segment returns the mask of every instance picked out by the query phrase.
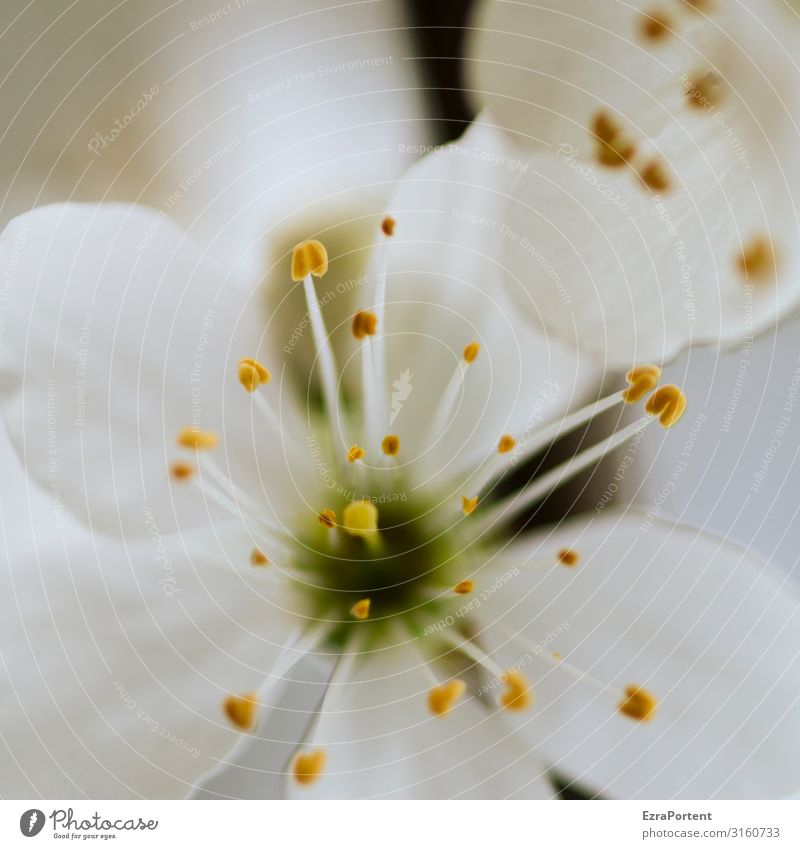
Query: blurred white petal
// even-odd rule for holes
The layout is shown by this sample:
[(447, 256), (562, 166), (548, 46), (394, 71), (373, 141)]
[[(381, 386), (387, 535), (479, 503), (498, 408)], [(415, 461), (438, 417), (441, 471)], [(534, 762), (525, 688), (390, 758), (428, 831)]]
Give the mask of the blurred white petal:
[[(505, 559), (521, 572), (501, 588), (483, 609), (484, 635), (495, 647), (505, 642), (491, 627), (497, 621), (534, 641), (546, 655), (557, 651), (569, 662), (615, 688), (612, 693), (601, 693), (523, 648), (507, 643), (500, 651), (507, 663), (522, 661), (537, 694), (537, 710), (520, 725), (556, 770), (600, 794), (618, 798), (774, 798), (796, 791), (800, 704), (795, 687), (800, 668), (800, 603), (789, 580), (752, 555), (699, 530), (670, 526), (632, 512), (577, 518), (508, 549)], [(653, 721), (639, 725), (616, 713), (616, 694), (631, 683), (645, 687), (661, 700)], [(568, 546), (581, 554), (581, 563), (572, 569), (555, 564), (556, 551)], [(527, 562), (542, 557), (546, 563)]]
[(4, 694), (3, 739), (0, 748), (0, 791), (4, 797), (172, 798), (185, 796), (193, 780), (223, 757), (239, 736), (224, 717), (221, 704), (228, 694), (250, 691), (268, 675), (294, 624), (262, 591), (216, 569), (210, 570), (187, 560), (181, 540), (155, 539), (130, 547), (73, 539), (40, 547), (35, 554), (15, 557), (14, 566), (0, 574), (0, 635), (4, 650), (0, 676)]
[(242, 263), (248, 250), (256, 268), (263, 261), (262, 235), (280, 225), (283, 216), (331, 193), (358, 185), (380, 194), (380, 182), (400, 174), (407, 161), (398, 153), (398, 141), (424, 137), (420, 119), (424, 111), (401, 6), (388, 2), (333, 5), (306, 0), (287, 6), (260, 2), (222, 5), (205, 1), (165, 5), (158, 0), (108, 6), (102, 2), (81, 3), (62, 10), (47, 4), (12, 3), (0, 43), (0, 103), (5, 120), (0, 149), (5, 168), (6, 211), (14, 214), (53, 200), (119, 199), (146, 203), (177, 217), (192, 235)]
[(416, 652), (397, 647), (381, 650), (366, 659), (336, 701), (336, 709), (322, 715), (314, 746), (327, 750), (326, 774), (308, 788), (289, 781), (289, 792), (293, 798), (404, 798), (419, 799), (468, 798), (549, 798), (554, 794), (542, 763), (499, 718), (476, 699), (465, 695), (450, 713), (443, 717), (432, 717), (427, 708), (427, 695), (431, 685)]
[[(530, 160), (514, 191), (515, 201), (507, 215), (509, 226), (545, 254), (566, 285), (567, 299), (540, 262), (532, 262), (527, 245), (512, 244), (508, 262), (523, 287), (513, 287), (518, 303), (538, 323), (623, 367), (639, 359), (668, 360), (690, 343), (734, 343), (769, 327), (798, 301), (795, 196), (800, 177), (795, 161), (798, 73), (793, 57), (800, 42), (799, 24), (766, 0), (753, 11), (742, 4), (709, 4), (708, 16), (677, 5), (665, 10), (673, 31), (653, 43), (641, 34), (654, 9), (649, 4), (577, 0), (546, 4), (489, 0), (478, 6), (470, 66), (479, 100), (490, 107), (485, 120), (499, 123)], [(597, 159), (602, 147), (593, 130), (600, 114), (607, 116), (630, 144), (627, 164), (611, 168)], [(761, 239), (768, 249), (759, 269), (751, 262), (749, 276), (739, 267), (742, 255)], [(686, 89), (710, 71), (720, 85), (691, 102)], [(655, 162), (658, 178), (640, 179)]]
[[(304, 475), (301, 466), (288, 469), (280, 439), (253, 464), (255, 439), (264, 437), (264, 424), (236, 377), (239, 357), (256, 356), (270, 363), (269, 346), (257, 306), (257, 296), (189, 239), (168, 219), (138, 206), (63, 205), (41, 208), (12, 222), (0, 239), (0, 262), (7, 284), (0, 372), (5, 420), (27, 473), (50, 493), (62, 513), (70, 510), (97, 531), (136, 536), (147, 535), (146, 511), (156, 515), (165, 532), (181, 518), (184, 527), (207, 523), (210, 509), (198, 494), (170, 483), (168, 465), (179, 458), (194, 463), (194, 456), (176, 446), (177, 431), (190, 425), (220, 433), (217, 464), (241, 469), (237, 477), (263, 489), (267, 479), (281, 503), (265, 501), (264, 507), (286, 512), (294, 502), (294, 487), (276, 485)], [(281, 388), (278, 374), (270, 387), (270, 403), (279, 404)], [(287, 419), (287, 435), (298, 438)], [(281, 412), (290, 417), (293, 409), (284, 404)]]
[[(530, 329), (508, 296), (508, 252), (512, 241), (506, 227), (508, 197), (517, 179), (517, 172), (507, 158), (508, 145), (499, 133), (477, 123), (460, 140), (427, 157), (407, 174), (391, 199), (389, 211), (396, 220), (396, 231), (389, 244), (386, 307), (387, 380), (390, 385), (408, 371), (411, 391), (398, 409), (394, 427), (404, 440), (403, 458), (414, 461), (427, 451), (418, 466), (430, 475), (438, 470), (462, 473), (494, 450), (501, 435), (507, 432), (516, 435), (560, 416), (597, 384), (600, 375), (593, 363), (555, 335)], [(463, 390), (443, 432), (433, 434), (433, 448), (428, 437), (435, 410), (454, 371), (462, 360), (465, 346), (474, 341), (480, 344), (480, 352), (466, 374)]]

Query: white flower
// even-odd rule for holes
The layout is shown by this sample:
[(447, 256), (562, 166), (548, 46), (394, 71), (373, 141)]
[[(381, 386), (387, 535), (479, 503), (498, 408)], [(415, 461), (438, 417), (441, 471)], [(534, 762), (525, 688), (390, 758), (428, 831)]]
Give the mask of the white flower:
[[(299, 319), (288, 298), (264, 321), (257, 290), (153, 213), (131, 206), (54, 206), (17, 218), (0, 240), (0, 267), (11, 269), (0, 372), (5, 418), (27, 471), (95, 532), (82, 555), (61, 566), (45, 551), (32, 569), (13, 569), (6, 599), (27, 598), (20, 614), (27, 639), (12, 641), (11, 684), (23, 707), (8, 722), (8, 739), (22, 739), (31, 713), (61, 724), (80, 742), (60, 749), (64, 770), (82, 792), (124, 795), (166, 787), (173, 796), (200, 779), (201, 793), (241, 796), (552, 796), (551, 770), (611, 796), (771, 796), (791, 789), (797, 709), (793, 689), (798, 640), (795, 598), (754, 557), (694, 531), (667, 527), (638, 516), (604, 513), (520, 535), (519, 519), (575, 472), (656, 422), (676, 424), (686, 403), (677, 387), (657, 387), (659, 368), (643, 366), (606, 398), (591, 397), (598, 372), (560, 343), (519, 328), (503, 288), (495, 285), (500, 235), (458, 212), (478, 208), (493, 216), (497, 167), (484, 128), (478, 126), (458, 144), (422, 162), (399, 186), (377, 236), (373, 272), (365, 279), (334, 279), (321, 241), (307, 241), (283, 258), (287, 290), (304, 289), (308, 313)], [(621, 411), (625, 398), (640, 407), (636, 421), (503, 497), (496, 475), (547, 448), (555, 437), (606, 410)], [(354, 338), (338, 367), (319, 308), (354, 288), (361, 307), (347, 322)], [(304, 337), (313, 335), (316, 361), (300, 386), (292, 359)], [(392, 425), (391, 380), (407, 371), (414, 383)], [(27, 745), (15, 755), (38, 790), (40, 755)], [(106, 557), (102, 535), (124, 538), (126, 561)]]
[[(507, 266), (517, 300), (537, 322), (603, 356), (615, 368), (641, 358), (663, 363), (690, 343), (734, 343), (770, 326), (799, 300), (796, 196), (800, 183), (797, 155), (800, 76), (796, 62), (800, 33), (796, 15), (772, 0), (745, 3), (679, 0), (594, 1), (590, 0), (487, 0), (477, 5), (468, 66), (476, 99), (490, 109), (489, 119), (509, 131), (509, 141), (525, 165), (508, 192), (513, 198), (505, 220), (541, 250), (548, 262), (534, 262), (524, 248), (509, 243)], [(551, 262), (560, 279), (553, 281)]]

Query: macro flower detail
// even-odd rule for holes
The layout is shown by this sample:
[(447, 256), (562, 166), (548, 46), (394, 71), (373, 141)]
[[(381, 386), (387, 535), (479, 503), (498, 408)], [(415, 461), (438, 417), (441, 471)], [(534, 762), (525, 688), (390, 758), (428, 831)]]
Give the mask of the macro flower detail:
[[(666, 486), (707, 459), (686, 422), (710, 401), (683, 391), (699, 369), (666, 379), (670, 360), (696, 343), (749, 344), (798, 302), (794, 133), (797, 30), (766, 0), (752, 3), (484, 0), (467, 28), (476, 118), (457, 141), (433, 148), (423, 134), (403, 153), (432, 150), (397, 180), (397, 145), (368, 151), (369, 125), (328, 140), (312, 105), (296, 110), (296, 144), (262, 158), (256, 129), (204, 187), (167, 213), (135, 203), (43, 205), (13, 220), (0, 235), (0, 406), (21, 471), (42, 490), (36, 521), (64, 531), (55, 544), (18, 559), (4, 577), (3, 665), (9, 701), (4, 783), (30, 797), (68, 786), (92, 796), (168, 795), (201, 798), (551, 798), (577, 786), (586, 795), (626, 798), (774, 797), (794, 788), (800, 719), (798, 598), (787, 576), (729, 542), (661, 517), (663, 503), (595, 497), (595, 486), (624, 477), (640, 444), (686, 447)], [(405, 125), (389, 108), (375, 112), (375, 125)], [(231, 107), (228, 76), (214, 96)], [(305, 12), (295, 16), (305, 46)]]
[[(502, 792), (503, 780), (480, 786), (487, 757), (527, 765), (531, 795), (551, 795), (549, 764), (612, 795), (636, 792), (615, 771), (618, 757), (658, 756), (659, 747), (636, 738), (694, 713), (681, 699), (685, 667), (663, 666), (656, 637), (664, 630), (645, 601), (697, 584), (696, 562), (709, 580), (691, 591), (703, 606), (695, 621), (724, 617), (733, 629), (738, 617), (709, 603), (720, 571), (730, 570), (731, 554), (709, 539), (611, 513), (520, 536), (515, 528), (549, 495), (646, 428), (678, 426), (687, 402), (678, 387), (660, 383), (658, 366), (636, 365), (613, 393), (577, 405), (569, 392), (566, 411), (552, 400), (551, 421), (530, 423), (529, 405), (553, 394), (544, 375), (518, 397), (515, 383), (485, 384), (496, 359), (507, 365), (504, 346), (521, 341), (487, 330), (497, 318), (483, 293), (474, 290), (480, 320), (450, 335), (446, 348), (391, 343), (415, 335), (436, 303), (408, 312), (412, 291), (393, 270), (394, 253), (380, 250), (383, 302), (368, 288), (359, 307), (384, 316), (373, 334), (357, 340), (350, 382), (336, 362), (313, 278), (302, 279), (317, 357), (321, 404), (304, 423), (284, 357), (250, 307), (250, 289), (228, 278), (223, 299), (218, 296), (226, 273), (175, 229), (163, 230), (143, 254), (138, 247), (151, 225), (150, 213), (133, 207), (64, 206), (41, 209), (18, 221), (2, 238), (2, 251), (14, 244), (15, 227), (24, 227), (32, 247), (15, 277), (32, 310), (8, 326), (7, 352), (52, 344), (51, 315), (81, 327), (88, 305), (101, 316), (92, 345), (108, 351), (86, 422), (72, 433), (75, 449), (61, 448), (61, 499), (94, 529), (146, 542), (156, 524), (172, 565), (185, 561), (177, 589), (193, 574), (232, 581), (216, 603), (240, 604), (271, 637), (266, 657), (264, 637), (241, 638), (243, 658), (258, 650), (260, 671), (238, 667), (227, 693), (201, 687), (196, 717), (218, 729), (202, 738), (222, 746), (226, 722), (240, 740), (196, 781), (203, 792), (220, 792), (258, 754), (259, 774), (283, 776), (282, 792), (251, 782), (236, 794), (403, 795), (396, 770), (384, 765), (399, 703), (405, 716), (420, 714), (414, 732), (401, 735), (407, 755), (427, 762), (411, 793)], [(1, 364), (5, 414), (12, 433), (48, 433), (40, 399), (48, 386), (49, 357), (37, 358), (21, 374), (12, 352)], [(636, 413), (611, 433), (507, 492), (498, 483), (562, 436), (614, 411)], [(292, 695), (291, 677), (312, 671), (320, 682), (289, 747), (261, 743), (273, 735), (273, 707)], [(588, 714), (603, 729), (603, 753), (589, 764), (592, 748), (551, 746), (553, 722), (582, 724)], [(426, 754), (476, 728), (475, 770), (439, 773)], [(68, 312), (46, 310), (29, 279), (60, 285), (64, 250), (86, 271), (71, 278)], [(389, 434), (391, 378), (402, 359), (419, 379)], [(353, 693), (366, 698), (357, 713), (391, 723), (359, 745), (345, 728)], [(617, 629), (598, 642), (593, 610), (578, 598), (607, 592), (611, 610), (629, 601), (635, 608), (603, 622)], [(149, 284), (148, 309), (123, 300), (124, 334), (116, 281), (122, 268), (134, 269), (138, 297)], [(87, 462), (108, 471), (109, 494), (86, 492), (79, 469)], [(647, 662), (618, 648), (633, 621), (639, 623), (630, 648), (648, 646)], [(51, 419), (70, 414), (70, 399), (51, 390)], [(613, 658), (587, 652), (617, 640)], [(706, 650), (693, 648), (693, 664), (715, 662)], [(398, 208), (395, 238), (412, 225)], [(677, 608), (665, 601), (658, 610), (668, 623)], [(107, 262), (95, 263), (96, 249), (111, 244)], [(753, 567), (739, 566), (741, 581), (755, 581)], [(29, 456), (30, 474), (51, 473)], [(141, 379), (126, 371), (143, 356)], [(138, 397), (147, 397), (147, 416), (137, 416)], [(405, 416), (416, 401), (428, 415)], [(169, 388), (157, 377), (167, 361)], [(202, 335), (202, 368), (198, 369), (198, 332)], [(61, 361), (70, 380), (69, 348)], [(764, 711), (777, 728), (787, 721)], [(168, 320), (151, 327), (154, 311)], [(342, 746), (355, 758), (345, 766)]]
[[(523, 711), (533, 705), (532, 688), (519, 669), (504, 670), (469, 637), (466, 628), (475, 628), (473, 615), (453, 628), (460, 605), (455, 597), (474, 591), (476, 580), (463, 574), (487, 576), (507, 533), (506, 529), (525, 509), (657, 419), (665, 429), (676, 425), (686, 408), (686, 399), (676, 386), (658, 386), (660, 370), (653, 365), (635, 366), (627, 375), (628, 387), (575, 412), (537, 434), (515, 462), (546, 448), (551, 438), (590, 422), (593, 417), (616, 406), (632, 405), (648, 397), (644, 416), (600, 444), (578, 454), (508, 499), (491, 499), (495, 481), (511, 466), (507, 456), (517, 447), (517, 440), (506, 434), (500, 437), (495, 454), (472, 477), (471, 486), (482, 496), (462, 497), (462, 513), (475, 519), (463, 525), (453, 504), (462, 479), (443, 474), (435, 481), (404, 481), (395, 465), (355, 466), (367, 453), (353, 444), (343, 465), (332, 451), (325, 464), (338, 470), (338, 491), (349, 494), (317, 513), (318, 523), (309, 515), (296, 526), (262, 517), (256, 502), (215, 466), (204, 452), (217, 446), (215, 435), (186, 427), (179, 433), (178, 446), (197, 450), (201, 475), (193, 479), (200, 491), (242, 518), (248, 533), (271, 552), (271, 561), (283, 577), (298, 613), (306, 613), (317, 640), (309, 648), (341, 650), (350, 666), (352, 653), (371, 651), (420, 634), (421, 663), (430, 665), (431, 680), (439, 681), (438, 659), (455, 654), (504, 686), (497, 704), (508, 711)], [(363, 333), (364, 317), (391, 312), (391, 304), (377, 303), (357, 312), (353, 324), (355, 338), (362, 343), (363, 372), (362, 422), (352, 420), (346, 430), (376, 433), (385, 422), (386, 404), (370, 410), (370, 402), (388, 399), (387, 376), (376, 371), (383, 354), (370, 346), (383, 344), (374, 321)], [(338, 373), (312, 280), (327, 271), (327, 251), (319, 241), (308, 241), (294, 247), (291, 277), (303, 284), (324, 381)], [(432, 422), (447, 423), (451, 418), (456, 397), (451, 388), (467, 380), (466, 367), (476, 361), (480, 345), (468, 342), (448, 384), (441, 387), (440, 408), (432, 412)], [(324, 760), (312, 735), (304, 743), (317, 754), (298, 753), (292, 771), (297, 781), (305, 787), (323, 776)], [(465, 693), (466, 684), (458, 679), (434, 685), (427, 702), (433, 715), (445, 716)], [(631, 685), (621, 694), (620, 713), (635, 719), (650, 719), (656, 702), (642, 687)], [(252, 358), (243, 358), (238, 364), (238, 379), (248, 393), (267, 392), (268, 370)], [(257, 690), (255, 696), (227, 698), (224, 711), (238, 728), (249, 730), (253, 711), (264, 694)], [(326, 410), (313, 441), (325, 442), (328, 420), (341, 421), (346, 417), (339, 407)], [(381, 452), (388, 457), (398, 456), (401, 438), (393, 433), (381, 439)], [(276, 419), (267, 394), (255, 396), (267, 426)], [(323, 389), (325, 400), (337, 405), (338, 383), (335, 379)], [(563, 549), (557, 559), (569, 566), (577, 564), (577, 554)], [(402, 507), (393, 498), (402, 493)], [(436, 439), (441, 425), (431, 432)]]

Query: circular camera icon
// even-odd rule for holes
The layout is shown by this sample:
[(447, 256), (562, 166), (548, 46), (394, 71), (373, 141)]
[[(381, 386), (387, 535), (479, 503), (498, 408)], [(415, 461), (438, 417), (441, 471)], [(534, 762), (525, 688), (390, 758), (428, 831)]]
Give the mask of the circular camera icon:
[(33, 808), (26, 811), (20, 816), (20, 831), (24, 836), (31, 837), (38, 835), (44, 827), (45, 821), (45, 815), (41, 810)]

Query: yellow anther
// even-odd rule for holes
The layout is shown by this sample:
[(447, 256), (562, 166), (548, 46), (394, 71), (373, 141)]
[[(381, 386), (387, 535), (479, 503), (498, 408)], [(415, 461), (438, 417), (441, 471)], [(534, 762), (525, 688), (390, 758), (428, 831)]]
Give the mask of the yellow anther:
[(257, 695), (253, 692), (249, 692), (241, 696), (231, 695), (224, 701), (223, 706), (225, 713), (232, 723), (241, 730), (249, 730), (254, 726), (258, 707)]
[(470, 364), (474, 362), (478, 355), (480, 350), (480, 345), (476, 342), (470, 342), (464, 349), (463, 354), (463, 358), (466, 363)]
[(460, 595), (468, 594), (473, 591), (475, 586), (474, 581), (469, 579), (465, 579), (460, 582), (453, 588), (453, 592)]
[(716, 106), (721, 97), (722, 85), (721, 79), (715, 72), (701, 72), (692, 77), (686, 85), (686, 95), (690, 106), (698, 110), (710, 111)]
[(764, 279), (774, 276), (776, 267), (775, 254), (771, 240), (766, 236), (756, 236), (742, 247), (741, 254), (738, 258), (738, 268), (747, 278)]
[(659, 193), (665, 192), (670, 189), (671, 185), (670, 173), (662, 160), (658, 159), (653, 159), (642, 168), (639, 173), (642, 180), (647, 187), (654, 192)]
[(310, 752), (298, 754), (293, 765), (293, 772), (295, 780), (302, 785), (309, 785), (315, 782), (321, 775), (324, 770), (326, 762), (326, 753), (322, 750), (316, 750)]
[(349, 535), (365, 538), (370, 538), (377, 532), (379, 516), (377, 506), (369, 500), (353, 501), (344, 510), (343, 528)]
[(250, 559), (250, 563), (254, 566), (261, 567), (269, 565), (269, 560), (260, 549), (256, 548), (251, 552)]
[(396, 222), (394, 218), (390, 216), (386, 216), (383, 220), (381, 224), (381, 230), (385, 236), (390, 237), (394, 235), (396, 224)]
[(576, 550), (569, 548), (565, 548), (558, 551), (557, 556), (560, 564), (566, 567), (574, 567), (580, 562), (580, 555)]
[(618, 706), (618, 710), (623, 714), (638, 721), (647, 722), (653, 718), (657, 710), (658, 704), (657, 700), (650, 692), (636, 685), (632, 685), (625, 688), (625, 697)]
[(195, 469), (191, 464), (183, 462), (173, 462), (170, 467), (170, 476), (177, 481), (185, 481), (190, 479), (195, 473)]
[(687, 400), (685, 395), (679, 387), (670, 384), (658, 388), (648, 400), (645, 406), (645, 411), (651, 415), (658, 415), (660, 424), (665, 428), (669, 428), (676, 424), (682, 417), (687, 407)]
[(563, 658), (560, 652), (554, 652), (552, 656), (556, 661), (561, 661)]
[(368, 336), (374, 336), (377, 330), (378, 318), (374, 312), (368, 311), (359, 311), (354, 316), (352, 322), (352, 332), (354, 337), (359, 340), (363, 340)]
[(267, 384), (271, 379), (271, 373), (260, 363), (252, 358), (241, 358), (238, 364), (238, 377), (241, 384), (248, 392), (252, 393), (262, 384)]
[(667, 37), (672, 32), (672, 25), (669, 16), (659, 10), (655, 10), (642, 13), (641, 32), (646, 39), (653, 41), (660, 41)]
[(348, 463), (352, 463), (358, 460), (363, 458), (365, 455), (365, 451), (356, 444), (354, 444), (348, 449), (347, 456)]
[(382, 441), (382, 445), (381, 445), (383, 453), (389, 456), (395, 456), (398, 454), (400, 447), (400, 441), (398, 435), (387, 435)]
[(213, 449), (218, 443), (218, 438), (215, 433), (208, 431), (204, 431), (191, 427), (187, 427), (180, 431), (177, 438), (177, 443), (182, 447), (199, 450), (206, 450)]
[(371, 599), (366, 598), (360, 600), (353, 605), (350, 610), (350, 614), (356, 619), (362, 621), (367, 619), (370, 613)]
[(450, 712), (451, 710), (464, 693), (466, 689), (466, 685), (461, 679), (454, 679), (441, 685), (435, 687), (430, 690), (428, 697), (428, 705), (432, 714), (436, 716), (443, 716)]
[(326, 508), (319, 514), (318, 519), (320, 523), (325, 527), (331, 529), (336, 526), (337, 519), (335, 511), (329, 508)]
[(629, 388), (623, 391), (622, 396), (625, 403), (630, 404), (636, 403), (656, 387), (661, 375), (661, 369), (654, 365), (645, 364), (647, 365), (636, 366), (627, 373), (626, 378)]
[(476, 509), (478, 502), (478, 497), (469, 498), (465, 496), (462, 496), (462, 510), (465, 515), (469, 515)]
[(317, 277), (323, 277), (328, 271), (328, 259), (327, 252), (323, 244), (316, 240), (310, 240), (299, 244), (294, 248), (292, 256), (292, 267), (291, 272), (293, 281), (299, 281), (311, 274)]
[(516, 447), (516, 441), (511, 435), (503, 435), (500, 439), (498, 445), (498, 453), (503, 454), (509, 453)]
[(508, 710), (517, 711), (522, 710), (532, 705), (533, 701), (532, 690), (526, 679), (519, 671), (513, 670), (509, 670), (502, 674), (501, 680), (506, 686), (505, 692), (501, 695), (500, 700), (501, 706)]

